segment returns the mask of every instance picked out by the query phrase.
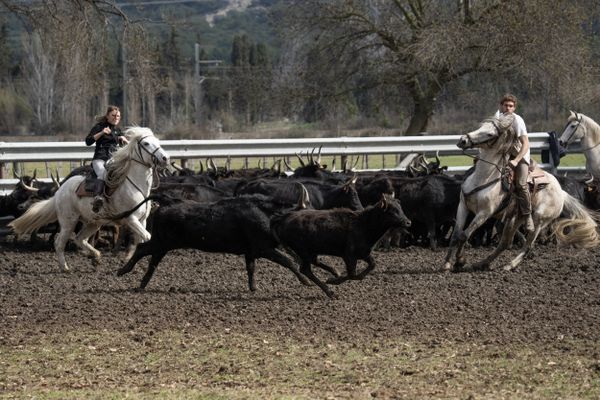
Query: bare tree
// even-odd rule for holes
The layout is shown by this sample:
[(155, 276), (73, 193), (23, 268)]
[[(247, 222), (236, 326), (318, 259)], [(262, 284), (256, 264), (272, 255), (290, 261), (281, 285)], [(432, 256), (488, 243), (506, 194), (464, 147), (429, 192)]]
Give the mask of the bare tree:
[(540, 0), (461, 0), (454, 2), (438, 0), (298, 0), (292, 3), (288, 25), (290, 37), (305, 39), (307, 54), (318, 50), (327, 60), (327, 64), (319, 66), (326, 71), (335, 69), (341, 72), (334, 77), (338, 94), (355, 89), (358, 80), (368, 69), (371, 79), (364, 86), (396, 85), (406, 92), (412, 101), (413, 112), (406, 133), (413, 134), (426, 131), (438, 96), (448, 84), (475, 72), (512, 75), (545, 83), (558, 90), (586, 80), (590, 64), (589, 51), (579, 22), (583, 20), (583, 13), (577, 2), (562, 0), (551, 3)]

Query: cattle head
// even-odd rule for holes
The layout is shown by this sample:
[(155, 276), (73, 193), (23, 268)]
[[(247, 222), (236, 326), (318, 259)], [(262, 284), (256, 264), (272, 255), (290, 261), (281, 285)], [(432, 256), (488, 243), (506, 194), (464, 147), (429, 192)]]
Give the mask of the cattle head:
[(406, 216), (401, 206), (399, 201), (392, 196), (385, 194), (383, 194), (379, 202), (374, 206), (384, 212), (384, 218), (382, 222), (389, 228), (393, 228), (410, 227), (412, 222)]

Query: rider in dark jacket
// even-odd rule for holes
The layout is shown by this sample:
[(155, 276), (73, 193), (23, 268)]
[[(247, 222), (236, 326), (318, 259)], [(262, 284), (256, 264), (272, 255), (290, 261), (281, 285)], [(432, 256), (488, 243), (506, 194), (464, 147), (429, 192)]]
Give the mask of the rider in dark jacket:
[(108, 106), (106, 114), (98, 119), (98, 123), (91, 129), (85, 140), (86, 145), (90, 146), (95, 143), (96, 146), (92, 162), (92, 166), (98, 179), (94, 194), (93, 211), (97, 213), (104, 202), (104, 192), (106, 173), (105, 164), (111, 157), (113, 152), (118, 148), (119, 144), (126, 144), (128, 141), (118, 126), (121, 117), (119, 108), (115, 106)]

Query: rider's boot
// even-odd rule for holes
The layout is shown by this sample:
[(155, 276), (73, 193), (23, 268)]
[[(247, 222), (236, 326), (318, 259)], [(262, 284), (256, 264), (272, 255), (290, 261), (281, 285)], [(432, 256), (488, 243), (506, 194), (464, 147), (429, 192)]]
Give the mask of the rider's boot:
[(98, 180), (96, 184), (94, 195), (95, 195), (93, 202), (92, 209), (93, 212), (98, 213), (101, 207), (103, 206), (104, 202), (104, 194), (105, 182), (101, 180)]
[(528, 232), (532, 232), (536, 229), (535, 228), (531, 212), (530, 214), (526, 215), (525, 214), (526, 219), (524, 225), (526, 231)]

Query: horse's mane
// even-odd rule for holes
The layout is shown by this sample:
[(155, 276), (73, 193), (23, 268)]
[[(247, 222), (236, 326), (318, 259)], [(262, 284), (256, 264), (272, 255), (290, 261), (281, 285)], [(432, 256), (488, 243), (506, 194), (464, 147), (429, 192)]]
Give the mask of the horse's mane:
[(125, 129), (125, 135), (129, 141), (127, 145), (117, 150), (113, 155), (111, 160), (106, 163), (106, 184), (110, 189), (118, 186), (126, 179), (128, 170), (135, 150), (140, 139), (149, 135), (154, 136), (152, 130), (145, 127), (133, 126)]
[(519, 142), (515, 131), (512, 127), (515, 117), (514, 115), (510, 114), (505, 115), (503, 114), (497, 114), (485, 119), (481, 124), (488, 123), (493, 124), (501, 133), (500, 137), (501, 141), (497, 143), (499, 148), (503, 151), (507, 150), (512, 146)]

